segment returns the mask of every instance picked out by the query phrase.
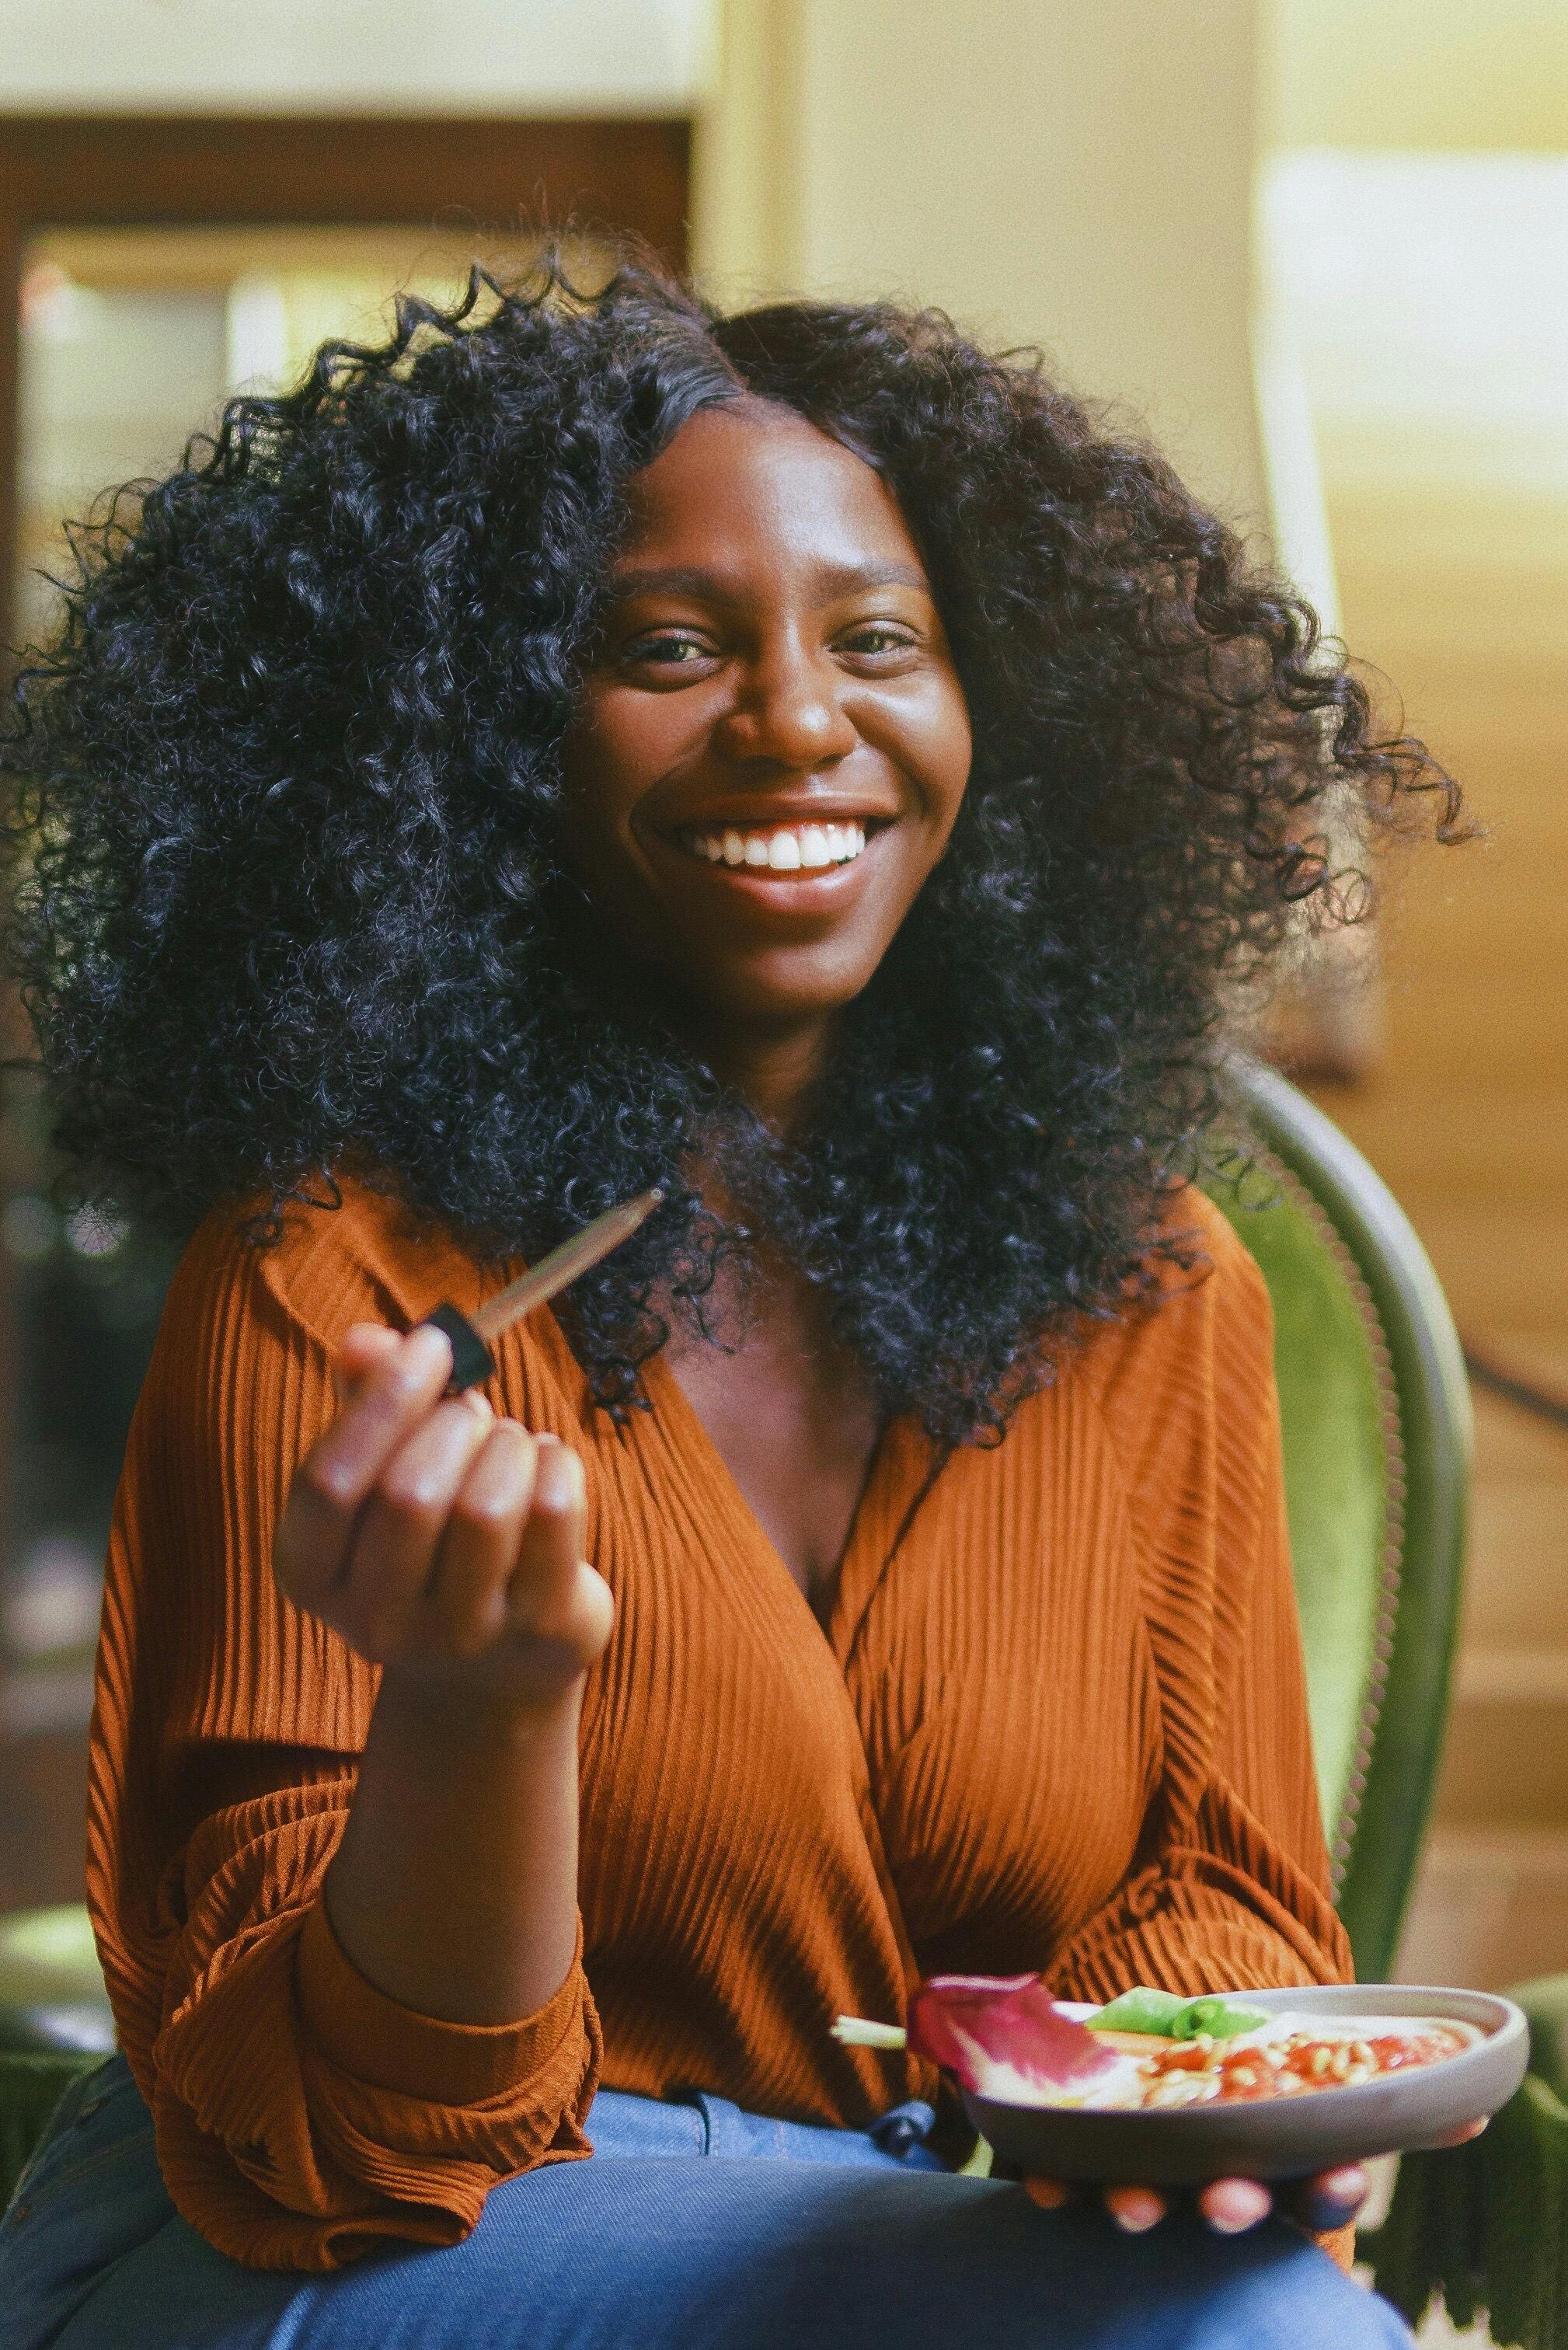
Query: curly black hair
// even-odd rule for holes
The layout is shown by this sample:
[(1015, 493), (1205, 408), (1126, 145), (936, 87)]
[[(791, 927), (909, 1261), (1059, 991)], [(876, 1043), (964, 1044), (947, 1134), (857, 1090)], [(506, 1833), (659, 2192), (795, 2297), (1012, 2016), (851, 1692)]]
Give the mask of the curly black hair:
[[(660, 1180), (672, 1196), (641, 1235), (573, 1293), (571, 1333), (601, 1404), (624, 1407), (678, 1297), (701, 1298), (719, 1248), (761, 1230), (812, 1277), (888, 1411), (913, 1411), (944, 1445), (993, 1436), (1082, 1318), (1116, 1312), (1181, 1241), (1168, 1211), (1211, 1115), (1225, 1006), (1275, 960), (1306, 902), (1343, 917), (1375, 841), (1429, 801), (1441, 837), (1458, 829), (1458, 794), (1418, 743), (1374, 737), (1367, 698), (1298, 597), (1262, 572), (1158, 456), (1051, 382), (1035, 354), (988, 355), (937, 312), (798, 301), (726, 317), (640, 263), (583, 295), (551, 264), (521, 289), (476, 273), (451, 311), (405, 298), (384, 348), (328, 344), (286, 396), (235, 399), (167, 480), (131, 486), (78, 530), (59, 635), (22, 667), (0, 757), (13, 779), (8, 941), (57, 1109), (57, 1139), (91, 1191), (177, 1232), (221, 1201), (252, 1201), (261, 1244), (296, 1201), (329, 1207), (346, 1169), (388, 1186), (490, 1261), (532, 1252), (618, 1198)], [(971, 712), (974, 770), (950, 848), (840, 1033), (809, 1130), (783, 1143), (716, 1079), (599, 930), (559, 853), (560, 754), (632, 477), (697, 410), (745, 392), (784, 403), (878, 469), (922, 549)], [(701, 1155), (745, 1220), (726, 1234), (690, 1185)], [(1326, 842), (1352, 841), (1348, 881)]]

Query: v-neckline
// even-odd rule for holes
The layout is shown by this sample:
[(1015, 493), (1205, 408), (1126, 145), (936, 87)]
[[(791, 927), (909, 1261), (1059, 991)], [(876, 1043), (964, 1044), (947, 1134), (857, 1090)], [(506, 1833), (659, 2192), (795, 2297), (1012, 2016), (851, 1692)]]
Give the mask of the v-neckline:
[(733, 1471), (673, 1369), (659, 1352), (643, 1367), (655, 1414), (663, 1412), (701, 1458), (723, 1494), (729, 1513), (750, 1548), (765, 1560), (771, 1576), (782, 1580), (841, 1670), (846, 1668), (859, 1626), (895, 1544), (906, 1510), (894, 1507), (908, 1478), (911, 1494), (919, 1488), (921, 1450), (929, 1454), (929, 1440), (917, 1424), (901, 1417), (884, 1421), (877, 1436), (833, 1576), (830, 1603), (825, 1616), (820, 1615), (742, 1492)]

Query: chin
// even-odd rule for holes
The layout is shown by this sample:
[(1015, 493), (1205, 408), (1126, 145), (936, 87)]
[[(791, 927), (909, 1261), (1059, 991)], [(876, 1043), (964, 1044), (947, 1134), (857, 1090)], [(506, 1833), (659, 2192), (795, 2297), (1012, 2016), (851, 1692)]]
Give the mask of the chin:
[(864, 990), (875, 972), (875, 961), (863, 966), (858, 960), (848, 971), (837, 963), (826, 970), (779, 972), (743, 967), (691, 974), (688, 983), (711, 1020), (784, 1029), (826, 1019), (845, 1010)]

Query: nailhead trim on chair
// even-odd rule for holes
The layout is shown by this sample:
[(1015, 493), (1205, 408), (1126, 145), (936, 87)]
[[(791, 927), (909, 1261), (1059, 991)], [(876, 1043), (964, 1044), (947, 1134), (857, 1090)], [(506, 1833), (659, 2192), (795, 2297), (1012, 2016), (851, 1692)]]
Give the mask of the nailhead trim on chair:
[(1255, 1139), (1249, 1137), (1246, 1148), (1248, 1162), (1262, 1170), (1296, 1211), (1303, 1216), (1344, 1277), (1366, 1331), (1378, 1392), (1385, 1453), (1386, 1508), (1382, 1564), (1373, 1631), (1372, 1656), (1362, 1700), (1351, 1768), (1330, 1843), (1332, 1890), (1337, 1899), (1348, 1864), (1383, 1706), (1398, 1616), (1405, 1538), (1405, 1456), (1397, 1386), (1380, 1318), (1353, 1253), (1324, 1210), (1299, 1178)]

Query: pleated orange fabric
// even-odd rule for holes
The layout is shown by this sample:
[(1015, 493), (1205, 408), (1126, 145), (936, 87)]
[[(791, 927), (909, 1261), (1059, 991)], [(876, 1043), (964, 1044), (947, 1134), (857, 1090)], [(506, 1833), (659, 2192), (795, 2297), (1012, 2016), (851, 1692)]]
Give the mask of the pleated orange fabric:
[(1103, 1999), (1138, 1981), (1182, 1991), (1347, 1979), (1350, 1954), (1328, 1899), (1287, 1550), (1266, 1290), (1225, 1222), (1195, 1193), (1179, 1204), (1210, 1261), (1205, 1274), (1169, 1277), (1162, 1303), (1092, 1331), (996, 1446), (935, 1461), (918, 1427), (892, 1423), (876, 1454), (826, 1632), (754, 1519), (671, 1373), (649, 1367), (650, 1406), (618, 1429), (589, 1405), (583, 1376), (548, 1314), (503, 1341), (492, 1401), (578, 1447), (588, 1470), (591, 1555), (618, 1596), (617, 1630), (589, 1684), (581, 1735), (583, 1852), (578, 1962), (545, 2010), (513, 2025), (468, 2027), (412, 2013), (366, 1982), (333, 1939), (320, 1889), (348, 1812), (379, 1675), (275, 1589), (270, 1538), (295, 1464), (331, 1415), (330, 1351), (355, 1319), (411, 1323), (444, 1296), (472, 1309), (483, 1291), (477, 1266), (375, 1192), (349, 1186), (337, 1211), (300, 1211), (275, 1250), (246, 1248), (233, 1215), (210, 1218), (179, 1267), (131, 1434), (109, 1555), (92, 1741), (88, 1893), (123, 2046), (156, 2120), (159, 2158), (177, 2209), (220, 2250), (256, 2266), (331, 2269), (388, 2237), (451, 2243), (472, 2229), (495, 2181), (588, 2150), (583, 2125), (596, 2083), (658, 2096), (695, 2086), (782, 2117), (856, 2126), (939, 2084), (920, 2060), (835, 2043), (837, 2012), (897, 2021), (919, 1974), (1041, 1970), (1062, 1995)]

